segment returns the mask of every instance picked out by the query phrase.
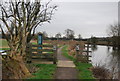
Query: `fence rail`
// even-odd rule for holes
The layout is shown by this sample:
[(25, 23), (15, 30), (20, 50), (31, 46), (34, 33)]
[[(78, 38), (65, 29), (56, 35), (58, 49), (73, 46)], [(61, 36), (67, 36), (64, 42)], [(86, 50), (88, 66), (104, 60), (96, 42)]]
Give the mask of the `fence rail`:
[(54, 50), (52, 49), (32, 49), (32, 52), (54, 52)]
[(44, 59), (42, 58), (46, 59), (54, 59), (52, 60), (54, 64), (56, 64), (57, 56), (57, 46), (55, 45), (32, 45), (30, 42), (27, 46), (26, 53), (27, 51), (27, 57), (29, 61), (32, 61), (33, 57), (34, 58)]
[[(80, 45), (77, 45), (76, 48), (76, 57), (77, 61), (87, 62), (87, 63), (91, 61), (90, 59), (89, 61), (89, 57), (92, 57), (88, 54), (91, 52), (93, 52), (88, 49), (90, 48), (92, 47), (88, 44), (86, 44), (88, 45), (84, 47), (87, 48), (86, 50), (80, 50)], [(82, 54), (85, 52), (87, 54)]]
[(32, 47), (53, 47), (53, 45), (32, 45)]

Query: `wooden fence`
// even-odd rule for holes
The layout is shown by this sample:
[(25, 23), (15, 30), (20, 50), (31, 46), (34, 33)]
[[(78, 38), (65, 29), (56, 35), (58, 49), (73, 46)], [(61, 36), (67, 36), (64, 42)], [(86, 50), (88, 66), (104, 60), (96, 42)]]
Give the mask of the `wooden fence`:
[(89, 57), (91, 57), (89, 53), (92, 51), (88, 50), (91, 48), (90, 44), (87, 44), (87, 46), (85, 46), (86, 49), (81, 50), (79, 45), (76, 46), (76, 57), (77, 61), (79, 61), (88, 63), (92, 60), (89, 60)]
[(32, 61), (32, 59), (43, 59), (51, 61), (53, 61), (54, 64), (56, 64), (57, 58), (57, 46), (55, 45), (34, 45), (30, 43), (27, 45), (26, 54), (27, 52), (27, 59), (28, 57), (27, 61)]

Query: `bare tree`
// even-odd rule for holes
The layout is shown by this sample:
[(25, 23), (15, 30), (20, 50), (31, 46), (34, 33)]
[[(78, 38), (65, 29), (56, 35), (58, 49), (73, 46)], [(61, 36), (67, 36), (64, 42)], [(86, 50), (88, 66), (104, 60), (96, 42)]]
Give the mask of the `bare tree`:
[[(0, 20), (2, 24), (4, 24), (2, 27), (0, 24), (0, 26), (2, 33), (5, 37), (7, 41), (10, 48), (10, 53), (9, 57), (17, 61), (19, 61), (20, 64), (21, 62), (21, 67), (25, 75), (30, 75), (30, 74), (25, 66), (23, 60), (23, 58), (26, 54), (26, 46), (27, 44), (31, 39), (35, 32), (35, 30), (38, 26), (39, 25), (43, 24), (43, 22), (50, 22), (52, 16), (57, 6), (50, 6), (50, 2), (49, 2), (44, 5), (41, 4), (41, 2), (37, 2), (39, 0), (36, 0), (36, 2), (31, 2), (29, 1), (25, 2), (24, 0), (21, 1), (19, 0), (15, 2), (12, 2), (12, 0), (10, 2), (6, 3), (0, 5), (0, 13), (1, 15)], [(7, 37), (5, 31), (7, 30), (8, 34), (9, 32), (10, 38)], [(18, 75), (19, 78), (21, 78), (21, 75)]]
[(82, 37), (80, 33), (78, 36), (79, 40), (83, 38)]
[(120, 38), (120, 24), (113, 24), (115, 25), (110, 25), (109, 30), (110, 30), (109, 35), (112, 36), (112, 40), (113, 46), (118, 47), (120, 50), (120, 40), (119, 42)]
[(65, 32), (66, 38), (70, 39), (74, 39), (74, 34), (75, 34), (73, 30), (69, 29), (66, 29)]
[(57, 41), (60, 37), (61, 39), (61, 33), (57, 33), (55, 36), (56, 39), (57, 37)]
[(116, 36), (120, 36), (120, 25), (116, 24), (112, 25), (110, 25), (110, 30), (109, 35)]

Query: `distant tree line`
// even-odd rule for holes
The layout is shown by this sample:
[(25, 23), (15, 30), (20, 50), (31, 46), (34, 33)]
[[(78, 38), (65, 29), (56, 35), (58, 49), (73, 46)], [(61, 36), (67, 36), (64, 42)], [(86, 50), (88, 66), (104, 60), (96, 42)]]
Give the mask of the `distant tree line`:
[(113, 24), (115, 25), (110, 25), (109, 30), (109, 34), (111, 38), (109, 41), (112, 41), (113, 46), (116, 50), (116, 48), (120, 49), (120, 24)]
[(46, 31), (42, 32), (39, 32), (35, 33), (32, 39), (37, 40), (38, 36), (39, 33), (43, 34), (43, 39), (46, 40), (50, 39), (53, 40), (81, 40), (82, 38), (80, 33), (76, 39), (75, 36), (75, 32), (74, 31), (70, 29), (66, 29), (64, 32), (64, 36), (62, 36), (62, 34), (60, 32), (55, 34), (54, 36), (49, 37)]

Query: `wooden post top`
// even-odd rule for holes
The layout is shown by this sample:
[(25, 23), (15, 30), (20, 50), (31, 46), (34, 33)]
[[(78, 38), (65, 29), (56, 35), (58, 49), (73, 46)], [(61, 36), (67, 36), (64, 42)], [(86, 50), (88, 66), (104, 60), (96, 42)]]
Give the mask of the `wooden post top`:
[(78, 43), (76, 46), (76, 51), (79, 51), (80, 49), (80, 45)]
[(53, 45), (53, 50), (57, 50), (57, 46), (55, 45)]

